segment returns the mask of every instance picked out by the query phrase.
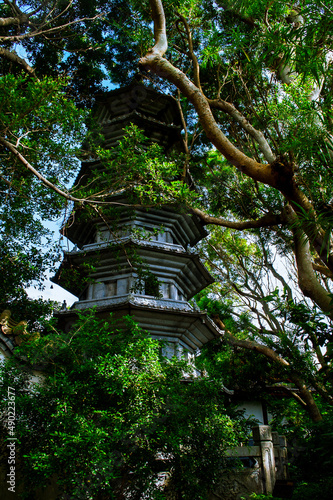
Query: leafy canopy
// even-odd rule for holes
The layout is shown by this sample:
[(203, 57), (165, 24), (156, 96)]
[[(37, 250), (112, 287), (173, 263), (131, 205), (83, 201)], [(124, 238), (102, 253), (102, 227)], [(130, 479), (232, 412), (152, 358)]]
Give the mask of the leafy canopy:
[[(29, 342), (17, 349), (17, 355), (26, 358), (28, 365), (44, 364), (43, 380), (40, 385), (30, 386), (28, 375), (13, 361), (1, 367), (1, 379), (2, 405), (6, 405), (7, 384), (15, 385), (16, 403), (16, 433), (20, 436), (21, 470), (25, 484), (25, 495), (56, 473), (63, 497), (69, 494), (72, 498), (88, 497), (117, 498), (121, 494), (129, 498), (141, 498), (144, 493), (150, 498), (162, 498), (159, 472), (168, 471), (171, 483), (185, 498), (204, 497), (217, 480), (221, 468), (226, 466), (224, 450), (236, 444), (246, 430), (232, 408), (226, 408), (221, 383), (202, 377), (196, 379), (193, 367), (183, 360), (163, 358), (160, 353), (160, 344), (142, 331), (127, 317), (124, 330), (113, 320), (97, 320), (93, 311), (81, 316), (70, 333), (57, 332), (51, 324), (47, 334)], [(4, 416), (0, 425), (5, 425)]]

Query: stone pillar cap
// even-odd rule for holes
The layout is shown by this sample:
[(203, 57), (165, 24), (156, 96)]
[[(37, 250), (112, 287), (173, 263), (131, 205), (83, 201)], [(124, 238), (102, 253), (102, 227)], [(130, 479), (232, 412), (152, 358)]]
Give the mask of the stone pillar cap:
[(272, 441), (272, 434), (270, 426), (266, 425), (260, 425), (252, 428), (254, 441), (256, 442), (261, 441)]

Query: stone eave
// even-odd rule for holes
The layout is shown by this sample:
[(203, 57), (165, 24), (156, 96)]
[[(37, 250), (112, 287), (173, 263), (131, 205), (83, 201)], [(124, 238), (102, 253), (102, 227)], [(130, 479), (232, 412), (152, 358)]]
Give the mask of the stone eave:
[[(124, 250), (122, 255), (112, 256), (112, 253), (122, 249), (135, 248), (148, 265), (151, 272), (161, 279), (161, 269), (164, 269), (164, 274), (169, 274), (170, 278), (180, 279), (186, 269), (192, 269), (193, 277), (197, 279), (197, 284), (192, 280), (191, 285), (185, 285), (188, 290), (187, 295), (187, 299), (191, 298), (197, 293), (210, 284), (214, 283), (214, 280), (201, 261), (197, 253), (189, 253), (183, 250), (178, 245), (177, 249), (159, 247), (155, 242), (150, 242), (143, 240), (136, 240), (130, 237), (120, 238), (120, 243), (98, 243), (87, 246), (83, 250), (68, 252), (64, 252), (65, 256), (57, 272), (51, 281), (61, 286), (78, 297), (83, 291), (87, 284), (83, 280), (88, 277), (88, 271), (82, 269), (82, 265), (92, 256), (96, 253), (101, 262), (106, 257), (110, 258), (99, 269), (96, 265), (96, 271), (89, 274), (94, 281), (101, 279), (111, 268), (122, 267), (125, 269), (129, 267), (128, 258)], [(81, 275), (81, 279), (79, 285), (72, 287), (70, 283), (65, 285), (61, 277), (62, 273), (74, 264)], [(174, 265), (167, 268), (160, 267), (164, 260), (171, 260)], [(170, 269), (167, 273), (166, 269)]]
[(145, 116), (136, 110), (131, 111), (131, 112), (103, 121), (103, 134), (105, 142), (102, 143), (105, 148), (110, 148), (115, 147), (125, 134), (124, 128), (132, 124), (136, 125), (143, 130), (145, 135), (154, 142), (158, 142), (167, 152), (170, 148), (170, 147), (180, 141), (181, 137), (181, 127), (173, 124), (166, 124), (152, 117)]
[[(111, 312), (117, 320), (129, 314), (144, 330), (148, 330), (151, 336), (167, 342), (174, 342), (175, 339), (192, 352), (200, 348), (207, 342), (221, 336), (221, 332), (208, 316), (205, 312), (201, 311), (159, 307), (154, 301), (150, 301), (150, 305), (141, 303), (136, 300), (142, 297), (131, 294), (123, 297), (123, 301), (114, 302), (112, 305), (112, 300), (101, 299), (98, 306), (94, 301), (94, 309), (96, 312), (96, 316), (105, 319)], [(65, 310), (54, 313), (59, 319), (60, 324), (73, 323), (77, 317), (76, 311), (90, 308), (89, 307), (88, 301), (81, 301), (74, 304), (70, 310)]]
[[(157, 124), (161, 128), (170, 131), (181, 130), (181, 125), (169, 124), (150, 116), (146, 116), (140, 112), (136, 110), (131, 111), (114, 117), (111, 117), (100, 122), (104, 127), (117, 123), (121, 123), (132, 122), (133, 117), (135, 119), (139, 118), (141, 122), (144, 121), (150, 124)], [(120, 130), (124, 130), (124, 125)]]
[[(181, 213), (176, 206), (168, 205), (161, 207), (152, 207), (147, 210), (145, 207), (140, 208), (131, 206), (128, 202), (127, 197), (123, 194), (113, 195), (110, 200), (115, 203), (115, 209), (123, 209), (124, 213), (119, 219), (118, 223), (124, 223), (124, 221), (135, 220), (135, 216), (140, 220), (146, 216), (147, 222), (159, 224), (170, 228), (174, 227), (175, 232), (179, 231), (179, 237), (183, 239), (186, 237), (190, 246), (194, 246), (197, 242), (206, 237), (208, 233), (200, 219), (195, 214), (191, 215), (187, 213)], [(83, 209), (76, 209), (75, 215), (69, 216), (74, 218), (72, 221), (69, 217), (70, 225), (67, 229), (65, 225), (61, 232), (74, 244), (81, 248), (93, 237), (96, 227), (99, 223), (103, 223), (102, 219), (94, 218), (86, 221), (79, 218), (84, 214)], [(107, 220), (111, 227), (116, 220)]]

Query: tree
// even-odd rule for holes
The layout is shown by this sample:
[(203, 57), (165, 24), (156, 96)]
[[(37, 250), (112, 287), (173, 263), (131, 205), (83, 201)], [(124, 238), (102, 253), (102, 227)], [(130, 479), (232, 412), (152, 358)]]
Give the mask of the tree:
[[(230, 229), (216, 228), (204, 244), (204, 257), (209, 257), (208, 265), (216, 280), (216, 284), (200, 294), (197, 301), (201, 308), (207, 309), (224, 332), (223, 343), (220, 347), (222, 357), (226, 344), (233, 346), (236, 352), (236, 358), (241, 357), (238, 374), (232, 372), (230, 381), (226, 378), (226, 384), (237, 381), (236, 386), (247, 386), (246, 378), (265, 392), (267, 383), (270, 387), (280, 387), (283, 392), (296, 400), (309, 414), (314, 421), (321, 419), (320, 412), (311, 392), (315, 391), (328, 405), (332, 404), (331, 392), (332, 374), (330, 364), (331, 358), (332, 324), (321, 311), (305, 302), (295, 289), (289, 287), (287, 275), (281, 275), (266, 240), (260, 235), (253, 235), (251, 242)], [(259, 362), (245, 354), (245, 364), (250, 373), (241, 374), (244, 354), (239, 353), (239, 348), (258, 353), (266, 358), (268, 365), (260, 366)], [(229, 370), (221, 366), (221, 370), (225, 375)], [(297, 387), (296, 393), (292, 387)]]
[[(96, 2), (88, 8), (84, 2), (70, 2), (63, 7), (56, 1), (56, 10), (44, 11), (50, 6), (45, 5), (35, 12), (33, 3), (27, 10), (30, 22), (23, 23), (18, 39), (35, 63), (34, 73), (52, 73), (47, 55), (51, 54), (59, 63), (54, 65), (55, 75), (63, 68), (77, 68), (68, 74), (72, 79), (66, 89), (77, 88), (75, 77), (81, 63), (94, 65), (85, 50), (98, 44), (104, 59), (97, 58), (97, 67), (107, 62), (112, 75), (119, 79), (120, 72), (118, 63), (127, 57), (128, 63), (124, 70), (124, 82), (130, 65), (141, 54), (140, 67), (143, 74), (155, 86), (160, 84), (175, 94), (183, 114), (185, 130), (181, 180), (188, 179), (188, 170), (195, 180), (201, 196), (195, 202), (186, 187), (176, 186), (172, 194), (177, 201), (187, 199), (187, 209), (201, 218), (205, 224), (251, 231), (255, 239), (259, 234), (266, 244), (294, 256), (300, 290), (331, 320), (332, 304), (329, 284), (332, 274), (331, 237), (332, 218), (331, 211), (331, 107), (330, 86), (332, 81), (330, 24), (332, 8), (317, 1), (307, 1), (290, 6), (275, 2), (195, 2), (168, 2), (152, 1), (141, 3), (133, 1), (124, 9), (121, 3)], [(22, 148), (28, 151), (24, 137), (18, 147), (5, 136), (2, 145), (6, 154), (19, 159), (26, 170), (30, 164), (43, 183), (69, 201), (89, 202), (93, 210), (99, 210), (104, 201), (95, 197), (99, 191), (69, 191), (48, 179), (23, 156)], [(15, 18), (4, 22), (3, 44), (13, 44), (16, 40), (10, 30), (18, 30), (18, 18), (9, 14), (17, 5), (9, 1), (4, 4), (4, 19)], [(156, 170), (151, 172), (159, 203), (161, 183)], [(155, 27), (155, 46), (148, 50), (151, 18)], [(77, 45), (73, 46), (67, 24), (77, 29)], [(44, 17), (50, 18), (52, 32), (45, 33)], [(327, 332), (325, 344), (328, 369), (330, 336)], [(105, 164), (114, 165), (114, 160), (105, 153)], [(87, 39), (84, 34), (90, 21), (93, 25)], [(128, 47), (125, 58), (125, 48), (119, 60), (119, 45)], [(59, 46), (51, 33), (64, 39)], [(169, 189), (164, 185), (168, 201), (172, 198)], [(180, 171), (179, 161), (174, 163), (174, 171)], [(144, 203), (154, 202), (152, 193)], [(319, 354), (318, 346), (313, 345), (313, 352)], [(111, 12), (119, 14), (112, 20)], [(71, 49), (76, 56), (70, 60)]]
[[(178, 18), (184, 29), (183, 41), (187, 43), (187, 51), (193, 67), (193, 82), (173, 64), (163, 57), (167, 50), (166, 20), (161, 0), (151, 1), (150, 3), (155, 29), (155, 46), (139, 61), (142, 67), (156, 74), (162, 73), (163, 78), (174, 84), (193, 105), (208, 139), (231, 165), (246, 178), (252, 180), (252, 184), (259, 183), (274, 189), (284, 207), (279, 214), (266, 212), (264, 221), (249, 222), (247, 226), (263, 227), (280, 225), (288, 225), (294, 232), (295, 255), (298, 268), (299, 283), (305, 295), (311, 297), (329, 316), (332, 308), (331, 300), (326, 291), (317, 280), (311, 265), (310, 249), (301, 232), (306, 234), (323, 265), (332, 271), (330, 239), (316, 212), (316, 206), (319, 202), (318, 195), (310, 189), (307, 191), (299, 179), (302, 174), (304, 151), (297, 151), (293, 144), (279, 146), (276, 141), (280, 135), (283, 142), (283, 130), (276, 134), (267, 126), (265, 130), (278, 154), (273, 154), (268, 141), (260, 130), (256, 130), (245, 116), (240, 113), (232, 103), (225, 102), (220, 96), (223, 88), (218, 81), (210, 83), (209, 94), (217, 94), (215, 99), (206, 97), (199, 76), (199, 60), (194, 51), (190, 26), (180, 12)], [(247, 133), (258, 145), (257, 151), (251, 143), (242, 148), (237, 147), (226, 137), (213, 113), (215, 109), (231, 117), (241, 128), (241, 133)], [(302, 113), (308, 109), (310, 117), (310, 95), (316, 82), (306, 79), (303, 85), (300, 81), (297, 89), (285, 90), (288, 103), (301, 108), (300, 116), (294, 116), (295, 121), (303, 118)], [(240, 79), (249, 78), (251, 70), (261, 81), (255, 83), (262, 86), (262, 90), (266, 95), (264, 69), (271, 70), (265, 60), (256, 60), (252, 66), (249, 54), (245, 54), (247, 60), (250, 64), (238, 69)], [(264, 13), (261, 3), (257, 4), (257, 21), (252, 20), (254, 26), (264, 29), (267, 16), (270, 12), (278, 27), (281, 17), (274, 19), (277, 15), (282, 16), (276, 1), (267, 8), (265, 19), (258, 16)], [(295, 40), (295, 51), (301, 43), (296, 44), (305, 29), (304, 25), (290, 15), (293, 29), (286, 33), (289, 43)], [(324, 147), (324, 140), (329, 134), (329, 121), (326, 126), (323, 116), (321, 143), (318, 144), (318, 154)], [(210, 220), (208, 215), (195, 211), (207, 223), (226, 225), (225, 221), (216, 219)], [(217, 8), (215, 23), (221, 22), (221, 39), (226, 36), (222, 18)], [(329, 37), (324, 37), (321, 44), (324, 55), (329, 51)], [(297, 56), (290, 53), (288, 64), (299, 64)], [(323, 175), (330, 169), (328, 158), (322, 162)], [(322, 60), (316, 61), (312, 73), (316, 73)], [(307, 78), (308, 68), (300, 68), (303, 78)], [(310, 2), (305, 6), (320, 9), (316, 2)], [(272, 109), (268, 109), (266, 120), (273, 117)], [(247, 88), (244, 80), (244, 95), (239, 97), (247, 98), (246, 93)], [(325, 75), (330, 83), (330, 67)], [(267, 106), (264, 94), (262, 107)], [(277, 81), (275, 93), (281, 87)], [(300, 41), (305, 44), (306, 33)], [(313, 18), (309, 16), (307, 23), (311, 23)], [(228, 225), (238, 228), (235, 222)], [(276, 216), (271, 220), (267, 220), (268, 216)], [(247, 2), (241, 2), (245, 7), (246, 12)], [(324, 107), (328, 104), (323, 97)], [(252, 150), (252, 157), (246, 154)], [(283, 45), (277, 49), (284, 51)], [(270, 84), (266, 76), (266, 86)], [(305, 174), (310, 175), (305, 166)], [(245, 50), (240, 46), (237, 50)], [(303, 145), (298, 137), (299, 145)], [(257, 101), (252, 98), (252, 104)], [(282, 55), (287, 60), (287, 55)], [(281, 218), (278, 222), (277, 215)]]
[[(1, 150), (0, 193), (0, 207), (2, 222), (0, 234), (1, 271), (2, 275), (0, 308), (11, 307), (14, 313), (28, 315), (27, 308), (32, 307), (32, 302), (27, 301), (24, 287), (33, 284), (41, 286), (45, 274), (59, 258), (58, 249), (45, 251), (51, 240), (49, 232), (43, 228), (43, 220), (60, 218), (69, 200), (64, 197), (66, 189), (60, 188), (74, 180), (79, 164), (76, 155), (86, 133), (84, 122), (87, 117), (87, 110), (81, 111), (75, 105), (84, 103), (88, 87), (92, 93), (98, 88), (104, 75), (100, 67), (102, 52), (94, 50), (103, 30), (107, 33), (107, 22), (102, 22), (104, 2), (91, 3), (77, 1), (25, 2), (7, 0), (0, 5), (0, 41), (1, 77), (0, 146)], [(41, 313), (39, 306), (35, 312), (37, 316)], [(76, 104), (72, 98), (76, 95)], [(81, 74), (85, 74), (84, 82)]]
[[(161, 1), (151, 0), (150, 5), (154, 29), (155, 44), (139, 62), (143, 70), (174, 85), (194, 108), (200, 124), (207, 138), (216, 149), (208, 155), (205, 166), (191, 171), (204, 179), (206, 206), (191, 208), (206, 223), (239, 230), (257, 228), (267, 245), (279, 245), (294, 253), (299, 286), (305, 297), (309, 297), (328, 317), (332, 319), (332, 296), (327, 284), (333, 270), (331, 249), (331, 149), (330, 86), (332, 81), (331, 60), (331, 39), (327, 32), (332, 10), (320, 2), (302, 2), (289, 7), (278, 2), (248, 2), (205, 4), (190, 2), (184, 6), (166, 2), (164, 9)], [(254, 345), (233, 339), (234, 344), (253, 349)], [(315, 28), (314, 19), (320, 23)], [(309, 145), (309, 133), (313, 139)]]
[(60, 490), (58, 498), (143, 498), (162, 498), (163, 483), (159, 474), (164, 471), (169, 473), (169, 481), (179, 498), (204, 498), (219, 478), (220, 470), (227, 466), (224, 451), (245, 436), (247, 427), (230, 405), (226, 406), (221, 384), (204, 377), (192, 377), (194, 367), (182, 360), (167, 360), (160, 355), (160, 344), (143, 332), (128, 317), (126, 328), (122, 331), (114, 320), (96, 320), (93, 310), (81, 317), (69, 334), (58, 332), (50, 323), (48, 333), (33, 341), (27, 342), (17, 349), (16, 356), (25, 358), (28, 366), (44, 366), (44, 381), (32, 388), (28, 374), (14, 360), (1, 367), (1, 425), (5, 426), (8, 384), (15, 389), (16, 413), (16, 432), (20, 441), (16, 452), (21, 454), (20, 469), (24, 487), (23, 499), (56, 474)]
[(24, 287), (34, 283), (42, 287), (44, 272), (60, 259), (58, 251), (44, 252), (49, 232), (42, 227), (45, 220), (61, 218), (70, 211), (73, 201), (86, 202), (85, 197), (79, 200), (69, 193), (68, 185), (72, 183), (79, 169), (79, 163), (76, 156), (84, 138), (88, 141), (85, 124), (96, 93), (106, 89), (103, 83), (111, 77), (114, 82), (126, 82), (136, 70), (132, 62), (136, 56), (134, 44), (123, 44), (118, 39), (121, 31), (132, 23), (127, 2), (102, 0), (87, 2), (83, 0), (58, 0), (46, 2), (6, 0), (0, 4), (0, 65), (2, 103), (0, 113), (0, 209), (3, 222), (1, 237), (1, 271), (9, 278), (2, 282), (0, 307), (10, 307), (19, 310), (23, 301), (27, 305)]
[[(228, 311), (217, 300), (202, 301), (216, 316), (217, 323), (224, 332), (223, 338), (237, 353), (240, 348), (264, 354), (266, 366), (284, 382), (292, 380), (301, 392), (301, 405), (306, 407), (314, 420), (321, 420), (319, 395), (331, 402), (331, 332), (332, 304), (330, 286), (333, 270), (331, 244), (332, 212), (332, 141), (331, 92), (332, 80), (330, 27), (332, 20), (332, 2), (302, 1), (291, 5), (276, 1), (198, 2), (191, 0), (184, 2), (170, 1), (130, 2), (125, 6), (119, 2), (54, 2), (54, 8), (47, 3), (18, 3), (8, 0), (1, 7), (3, 72), (22, 79), (18, 67), (30, 76), (21, 83), (20, 90), (46, 85), (43, 76), (57, 85), (57, 102), (72, 96), (80, 107), (91, 102), (89, 93), (101, 85), (103, 64), (115, 82), (126, 82), (140, 55), (141, 74), (153, 85), (173, 94), (183, 115), (185, 155), (162, 166), (170, 180), (175, 173), (182, 180), (171, 186), (160, 177), (161, 152), (146, 147), (141, 150), (138, 164), (148, 177), (133, 169), (126, 172), (128, 185), (141, 181), (141, 201), (145, 204), (179, 201), (207, 225), (227, 228), (229, 232), (214, 233), (210, 242), (215, 248), (206, 251), (216, 269), (220, 268), (221, 288), (231, 286), (234, 292), (227, 297), (233, 301), (251, 292), (246, 315), (235, 307)], [(26, 174), (32, 186), (32, 174), (53, 192), (57, 205), (61, 197), (69, 202), (83, 203), (102, 214), (102, 197), (97, 198), (98, 190), (69, 189), (59, 184), (43, 165), (53, 166), (52, 148), (59, 148), (61, 143), (45, 141), (46, 155), (38, 162), (24, 132), (18, 126), (12, 135), (4, 125), (2, 136), (3, 167), (19, 173), (19, 187)], [(280, 273), (278, 290), (261, 290), (263, 276), (268, 270), (274, 275), (271, 258), (274, 249), (293, 258), (302, 298), (289, 297), (292, 282)], [(95, 148), (96, 155), (104, 155), (109, 190), (116, 186), (110, 174), (115, 165), (122, 166), (110, 153)], [(246, 230), (255, 249), (249, 258), (247, 243), (232, 249), (231, 240), (242, 240), (236, 233)], [(59, 120), (60, 129), (48, 118), (56, 131), (71, 124), (71, 112), (68, 106), (68, 114)], [(190, 179), (189, 172), (197, 184), (197, 197), (182, 181)], [(28, 55), (9, 55), (18, 41)], [(15, 247), (12, 242), (4, 251), (11, 263)], [(67, 85), (56, 80), (63, 70), (68, 75)], [(152, 19), (155, 29), (155, 44), (150, 50)], [(34, 106), (24, 117), (30, 120), (35, 114)], [(76, 171), (64, 169), (64, 179)], [(10, 179), (4, 175), (2, 182), (7, 186)], [(134, 142), (140, 133), (131, 131)], [(27, 261), (22, 254), (22, 269)], [(226, 246), (230, 255), (222, 255)], [(225, 269), (233, 268), (228, 277)], [(90, 76), (85, 82), (81, 74)], [(12, 204), (9, 213), (16, 213)]]
[(5, 0), (0, 7), (1, 18), (0, 25), (0, 41), (1, 45), (0, 56), (2, 63), (2, 74), (12, 73), (16, 74), (21, 70), (35, 79), (45, 76), (56, 78), (61, 75), (70, 77), (71, 81), (68, 91), (82, 103), (90, 102), (92, 93), (102, 89), (102, 82), (108, 72), (114, 65), (115, 50), (120, 62), (125, 63), (114, 35), (118, 24), (126, 14), (127, 10), (125, 2), (119, 1), (97, 0), (93, 2), (87, 2), (83, 0), (56, 0), (52, 2), (37, 2), (33, 0), (27, 2), (12, 0)]

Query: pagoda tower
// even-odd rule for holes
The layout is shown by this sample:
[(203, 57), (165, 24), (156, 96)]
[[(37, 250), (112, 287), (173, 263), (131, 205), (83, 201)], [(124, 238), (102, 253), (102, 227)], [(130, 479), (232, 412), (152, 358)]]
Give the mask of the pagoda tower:
[[(214, 324), (205, 313), (196, 309), (188, 302), (194, 295), (214, 281), (196, 254), (190, 249), (207, 234), (200, 220), (194, 215), (190, 215), (171, 206), (145, 209), (126, 206), (126, 193), (112, 198), (119, 206), (107, 220), (96, 217), (87, 219), (81, 210), (74, 210), (64, 234), (75, 245), (74, 250), (65, 253), (63, 261), (53, 281), (78, 297), (70, 310), (63, 309), (58, 313), (59, 327), (68, 330), (76, 319), (76, 312), (95, 307), (97, 317), (107, 318), (111, 312), (118, 319), (130, 314), (136, 322), (154, 338), (165, 341), (167, 356), (179, 353), (192, 353), (219, 334)], [(97, 106), (96, 119), (102, 129), (105, 149), (117, 148), (117, 143), (124, 135), (124, 128), (132, 123), (138, 126), (150, 140), (159, 143), (167, 154), (170, 149), (180, 144), (181, 121), (177, 103), (170, 97), (136, 83), (127, 87), (105, 94)], [(89, 177), (89, 169), (103, 168), (98, 160), (83, 162), (79, 176)], [(90, 272), (88, 262), (95, 262)], [(76, 280), (69, 279), (73, 270)], [(142, 265), (148, 272), (142, 275)]]

